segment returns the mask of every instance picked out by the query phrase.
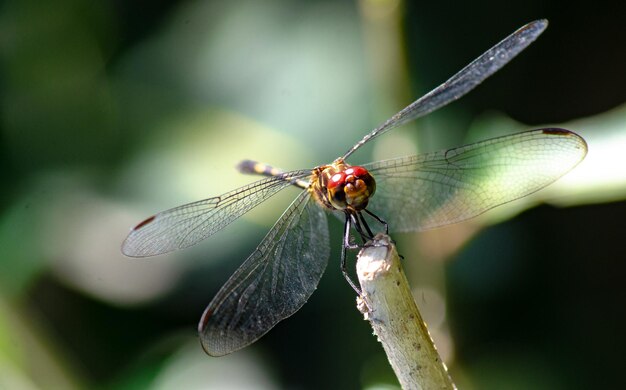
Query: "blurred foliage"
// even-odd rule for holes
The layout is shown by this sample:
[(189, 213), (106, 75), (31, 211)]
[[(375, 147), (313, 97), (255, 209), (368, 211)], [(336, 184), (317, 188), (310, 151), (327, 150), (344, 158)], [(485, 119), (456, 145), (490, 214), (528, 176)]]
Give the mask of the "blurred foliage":
[(195, 327), (205, 305), (256, 244), (296, 192), (292, 191), (271, 201), (208, 242), (182, 252), (147, 260), (123, 258), (118, 249), (130, 226), (153, 212), (215, 194), (252, 181), (232, 169), (243, 158), (254, 158), (292, 170), (331, 161), (375, 125), (453, 73), (511, 31), (532, 19), (549, 18), (548, 32), (517, 59), (461, 101), (405, 129), (394, 130), (355, 156), (357, 161), (447, 147), (551, 123), (577, 131), (588, 140), (590, 151), (585, 163), (552, 187), (471, 222), (417, 235), (398, 235), (399, 247), (413, 276), (417, 301), (459, 388), (618, 388), (621, 384), (626, 269), (621, 241), (626, 231), (626, 153), (626, 51), (626, 7), (619, 2), (608, 6), (552, 1), (506, 5), (488, 1), (451, 5), (442, 2), (249, 0), (123, 2), (74, 0), (20, 0), (0, 4), (0, 161), (4, 185), (0, 194), (0, 389), (140, 388), (393, 388), (396, 384), (382, 350), (354, 307), (354, 296), (337, 270), (341, 225), (331, 220), (333, 258), (316, 294), (303, 309), (250, 348), (220, 359), (206, 357), (196, 339)]

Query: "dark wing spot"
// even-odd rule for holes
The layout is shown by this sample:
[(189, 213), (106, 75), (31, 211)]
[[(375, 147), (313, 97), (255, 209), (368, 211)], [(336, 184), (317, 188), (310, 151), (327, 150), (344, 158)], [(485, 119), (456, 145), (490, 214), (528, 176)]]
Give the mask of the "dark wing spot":
[(543, 133), (549, 135), (568, 135), (572, 134), (571, 131), (565, 129), (557, 128), (545, 128), (544, 130), (543, 128)]
[(213, 310), (207, 308), (203, 314), (199, 323), (198, 328), (198, 332), (201, 333), (205, 328), (209, 320), (212, 316), (213, 314)]
[(156, 216), (152, 216), (148, 218), (141, 222), (136, 226), (135, 226), (133, 230), (137, 230), (152, 222), (154, 220)]

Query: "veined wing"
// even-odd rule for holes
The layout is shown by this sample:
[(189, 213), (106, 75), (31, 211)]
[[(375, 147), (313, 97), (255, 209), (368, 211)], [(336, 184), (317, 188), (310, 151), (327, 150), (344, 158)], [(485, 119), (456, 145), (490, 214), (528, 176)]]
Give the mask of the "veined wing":
[(368, 134), (348, 151), (343, 157), (345, 159), (360, 147), (368, 141), (398, 126), (423, 116), (460, 98), (501, 68), (529, 45), (544, 31), (548, 24), (548, 20), (542, 19), (527, 24), (513, 33), (484, 53), (452, 77), (393, 116)]
[(429, 229), (469, 219), (492, 208), (530, 194), (550, 184), (574, 168), (586, 156), (587, 146), (584, 140), (575, 133), (562, 129), (546, 128), (500, 137), (444, 151), (382, 161), (364, 165), (376, 179), (377, 188), (367, 208), (387, 221), (393, 231), (413, 231)]
[(222, 356), (251, 344), (267, 332), (279, 322), (296, 312), (307, 300), (316, 288), (326, 267), (329, 255), (329, 242), (327, 221), (324, 210), (315, 202), (307, 191), (303, 191), (289, 207), (269, 232), (257, 248), (220, 290), (206, 309), (199, 324), (199, 332), (204, 351), (213, 356)]
[(310, 175), (311, 170), (300, 170), (280, 174), (274, 177), (266, 178), (218, 196), (180, 206), (157, 214), (138, 224), (130, 233), (122, 245), (122, 251), (125, 255), (133, 257), (146, 257), (169, 252), (187, 247), (195, 244), (220, 230), (241, 216), (282, 189)]

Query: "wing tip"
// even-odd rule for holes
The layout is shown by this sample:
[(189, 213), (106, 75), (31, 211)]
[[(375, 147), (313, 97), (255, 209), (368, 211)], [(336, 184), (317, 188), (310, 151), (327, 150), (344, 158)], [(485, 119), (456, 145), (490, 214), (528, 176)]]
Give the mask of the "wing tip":
[(539, 28), (543, 30), (544, 29), (549, 25), (549, 23), (548, 19), (544, 18), (540, 18), (542, 19), (538, 19), (532, 22), (531, 23), (535, 25)]
[(152, 256), (148, 253), (144, 253), (137, 248), (133, 243), (134, 239), (133, 241), (133, 235), (140, 230), (154, 221), (157, 215), (152, 215), (154, 216), (149, 217), (142, 221), (132, 228), (129, 234), (124, 241), (121, 246), (121, 251), (125, 256), (138, 258)]
[(576, 133), (570, 130), (562, 128), (558, 128), (545, 128), (541, 129), (542, 133), (546, 135), (552, 135), (562, 137), (572, 137), (576, 139), (582, 145), (581, 147), (584, 151), (583, 157), (587, 154), (588, 149), (588, 145), (586, 141), (583, 137)]
[(198, 332), (201, 345), (206, 354), (213, 357), (219, 357), (227, 355), (239, 349), (243, 348), (246, 344), (238, 347), (232, 348), (225, 348), (223, 344), (211, 342), (210, 336), (207, 336), (208, 326), (209, 320), (213, 317), (214, 311), (211, 307), (207, 307), (203, 313), (199, 322), (198, 327)]

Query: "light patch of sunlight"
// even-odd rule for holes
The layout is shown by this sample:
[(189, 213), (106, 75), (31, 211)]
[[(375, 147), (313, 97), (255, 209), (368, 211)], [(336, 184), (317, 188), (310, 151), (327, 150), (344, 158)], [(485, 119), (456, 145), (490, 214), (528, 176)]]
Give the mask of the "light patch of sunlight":
[[(183, 113), (176, 119), (163, 125), (158, 132), (161, 136), (144, 150), (130, 166), (121, 179), (120, 186), (137, 194), (136, 198), (147, 216), (156, 212), (187, 203), (215, 196), (261, 179), (260, 176), (242, 174), (234, 168), (242, 159), (251, 159), (289, 170), (302, 168), (302, 161), (310, 154), (306, 147), (289, 136), (263, 126), (238, 114), (219, 110), (207, 110)], [(268, 205), (244, 216), (255, 223), (267, 225), (277, 218), (277, 209), (285, 209), (297, 192), (286, 190), (283, 196), (277, 196), (281, 201), (274, 208)]]
[(5, 361), (0, 354), (0, 389), (25, 390), (35, 390), (40, 388), (23, 372), (19, 370), (9, 362)]
[(43, 242), (41, 246), (46, 251), (43, 255), (50, 261), (53, 271), (65, 283), (88, 294), (103, 300), (119, 304), (135, 304), (156, 298), (170, 290), (179, 278), (181, 271), (180, 266), (166, 258), (156, 258), (149, 261), (142, 259), (130, 259), (121, 254), (120, 247), (130, 227), (138, 223), (125, 208), (90, 192), (78, 177), (66, 173), (50, 174), (41, 180), (42, 186), (53, 194), (49, 200), (49, 210), (43, 218)]
[(360, 0), (360, 8), (363, 12), (365, 17), (371, 20), (379, 20), (387, 18), (396, 11), (396, 10), (400, 5), (400, 0)]
[(408, 156), (417, 154), (418, 148), (415, 137), (405, 131), (398, 131), (396, 132), (392, 131), (381, 136), (374, 141), (374, 148), (372, 156), (372, 161), (384, 160), (404, 156)]
[(419, 306), (421, 315), (430, 328), (436, 328), (442, 326), (446, 318), (446, 307), (445, 300), (439, 291), (433, 288), (424, 286), (414, 290), (413, 295), (416, 301)]
[(416, 238), (416, 245), (422, 258), (427, 261), (437, 262), (449, 260), (451, 255), (457, 251), (470, 239), (474, 236), (479, 229), (474, 219), (450, 225), (437, 229), (426, 230), (419, 233)]
[(436, 328), (432, 329), (428, 326), (429, 333), (439, 355), (447, 368), (454, 364), (455, 356), (455, 347), (454, 340), (447, 326), (443, 326)]
[(413, 290), (413, 296), (415, 300), (423, 319), (427, 326), (429, 333), (440, 356), (445, 363), (449, 365), (453, 362), (454, 354), (454, 342), (447, 327), (446, 318), (446, 303), (445, 299), (437, 289), (432, 287), (421, 287)]
[(398, 386), (395, 386), (390, 384), (379, 383), (377, 384), (371, 384), (364, 387), (362, 387), (366, 390), (398, 390), (402, 389)]
[(198, 389), (267, 390), (280, 388), (268, 374), (268, 360), (245, 350), (218, 359), (209, 357), (203, 352), (198, 343), (194, 340), (175, 354), (159, 373), (151, 387), (152, 390), (179, 389), (185, 389), (190, 390)]
[[(319, 133), (326, 136), (332, 135), (341, 147), (333, 155), (343, 152), (352, 136), (350, 130), (360, 130), (366, 116), (362, 108), (366, 102), (365, 63), (362, 58), (361, 27), (355, 18), (353, 6), (340, 2), (310, 2), (298, 8), (298, 18), (286, 17), (294, 11), (293, 5), (284, 0), (269, 0), (261, 3), (252, 1), (231, 2), (220, 0), (213, 2), (191, 3), (178, 14), (162, 37), (164, 43), (177, 46), (165, 49), (181, 53), (181, 58), (187, 58), (185, 64), (175, 63), (177, 76), (189, 93), (215, 106), (225, 107), (256, 119), (268, 125), (305, 139), (308, 145), (318, 150), (330, 147), (326, 138), (315, 136)], [(188, 44), (179, 49), (181, 40)], [(217, 7), (221, 18), (215, 18)]]

